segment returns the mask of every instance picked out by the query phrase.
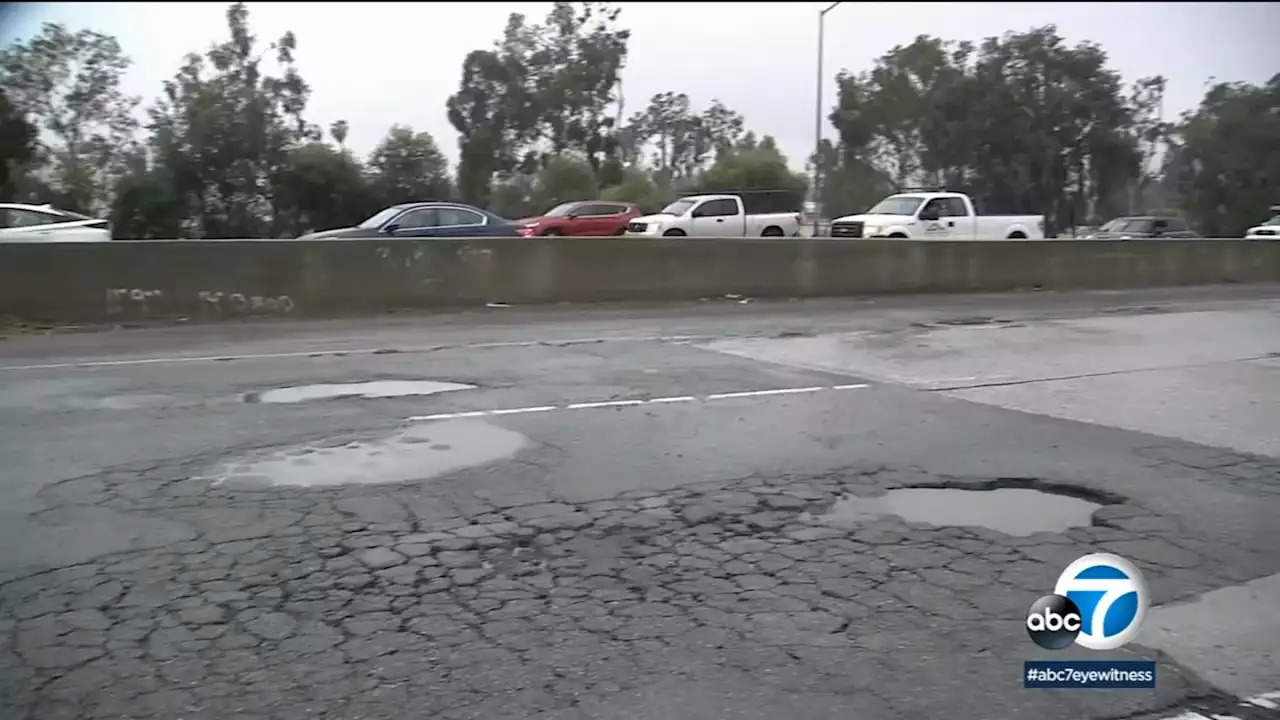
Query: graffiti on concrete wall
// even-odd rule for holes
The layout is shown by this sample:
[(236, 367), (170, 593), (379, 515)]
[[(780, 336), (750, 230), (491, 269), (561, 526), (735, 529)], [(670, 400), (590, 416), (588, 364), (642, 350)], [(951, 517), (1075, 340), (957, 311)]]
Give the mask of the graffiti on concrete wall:
[(200, 291), (198, 295), (203, 311), (215, 314), (248, 314), (291, 313), (296, 306), (292, 298), (287, 295), (268, 296), (262, 295), (248, 295), (240, 293), (230, 293), (219, 291)]
[[(135, 288), (108, 288), (105, 293), (106, 313), (111, 316), (142, 316), (161, 313), (190, 312), (191, 296), (179, 292), (179, 297), (167, 296), (162, 290)], [(199, 291), (194, 295), (200, 310), (203, 314), (226, 315), (273, 314), (290, 314), (297, 306), (289, 295), (256, 295), (218, 291)]]
[(135, 314), (146, 314), (152, 312), (152, 305), (157, 303), (163, 299), (164, 295), (162, 291), (157, 289), (125, 288), (107, 288), (105, 297), (106, 305), (106, 311), (108, 315)]
[(419, 247), (414, 247), (411, 251), (407, 251), (402, 254), (394, 252), (391, 247), (381, 246), (376, 249), (376, 254), (384, 266), (393, 268), (402, 266), (407, 269), (411, 269), (425, 256), (425, 252)]

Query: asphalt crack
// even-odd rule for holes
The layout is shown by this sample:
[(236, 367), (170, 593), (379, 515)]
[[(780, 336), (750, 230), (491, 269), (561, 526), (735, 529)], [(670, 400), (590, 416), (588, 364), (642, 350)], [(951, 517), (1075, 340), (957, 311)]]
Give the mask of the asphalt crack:
[[(445, 718), (522, 718), (560, 711), (703, 667), (735, 667), (789, 692), (834, 694), (864, 702), (888, 702), (905, 716), (924, 714), (932, 691), (892, 683), (920, 656), (966, 652), (952, 680), (974, 683), (1007, 669), (1002, 658), (1026, 648), (1025, 634), (1011, 622), (1078, 555), (1115, 546), (1141, 556), (1157, 599), (1174, 591), (1163, 584), (1163, 569), (1204, 568), (1215, 559), (1186, 552), (1176, 526), (1112, 493), (1043, 479), (936, 477), (913, 468), (863, 467), (817, 476), (753, 476), (583, 502), (549, 498), (539, 502), (441, 496), (427, 503), (422, 484), (317, 490), (212, 488), (188, 475), (196, 461), (133, 466), (61, 483), (42, 495), (55, 509), (86, 503), (191, 523), (197, 536), (158, 549), (107, 554), (79, 565), (42, 570), (0, 585), (0, 714), (7, 719), (157, 717), (343, 718), (401, 712), (408, 702), (426, 716)], [(810, 517), (847, 493), (868, 494), (901, 487), (1036, 488), (1107, 501), (1110, 523), (1022, 538), (977, 528), (930, 527), (885, 517), (846, 531), (826, 526)], [(1171, 704), (1205, 691), (1195, 679), (1177, 676), (1164, 691)], [(992, 713), (1010, 699), (995, 695), (984, 701)], [(461, 514), (440, 515), (440, 507), (466, 508)]]

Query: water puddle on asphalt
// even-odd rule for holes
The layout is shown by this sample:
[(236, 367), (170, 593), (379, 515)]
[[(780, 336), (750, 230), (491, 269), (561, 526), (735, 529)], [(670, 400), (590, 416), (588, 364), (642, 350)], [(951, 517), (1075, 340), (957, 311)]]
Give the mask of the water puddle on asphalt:
[(386, 398), (429, 395), (444, 392), (468, 389), (473, 389), (475, 385), (435, 381), (405, 380), (380, 380), (358, 383), (317, 384), (275, 389), (246, 395), (246, 401), (252, 403), (286, 404), (318, 400), (359, 397), (364, 398)]
[(476, 420), (459, 420), (415, 425), (380, 439), (348, 442), (340, 445), (308, 444), (272, 450), (266, 454), (227, 463), (205, 478), (214, 484), (232, 487), (257, 487), (280, 486), (321, 487), (351, 484), (401, 483), (427, 479), (450, 472), (491, 462), (512, 456), (528, 444), (528, 439), (522, 434)]
[(1025, 536), (1040, 532), (1062, 532), (1073, 527), (1090, 526), (1092, 513), (1102, 505), (1076, 498), (1030, 489), (969, 490), (946, 488), (902, 488), (874, 497), (845, 496), (836, 501), (828, 511), (816, 517), (818, 521), (837, 526), (853, 526), (862, 521), (895, 515), (906, 521), (943, 527), (952, 526), (982, 527), (1009, 535)]

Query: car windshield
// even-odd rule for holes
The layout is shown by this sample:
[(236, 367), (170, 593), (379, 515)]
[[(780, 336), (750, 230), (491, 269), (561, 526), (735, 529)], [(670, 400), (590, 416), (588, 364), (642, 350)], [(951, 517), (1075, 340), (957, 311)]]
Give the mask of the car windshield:
[(866, 214), (885, 215), (898, 215), (907, 216), (914, 215), (925, 198), (917, 196), (892, 196), (883, 200), (868, 210)]
[(1278, 214), (1263, 223), (1264, 226), (1280, 226), (1280, 214)]
[(357, 227), (361, 229), (375, 229), (380, 228), (402, 211), (401, 207), (391, 207), (383, 210), (359, 224)]
[(554, 207), (545, 213), (545, 217), (562, 217), (566, 216), (579, 206), (579, 203), (564, 203)]
[(662, 209), (658, 214), (665, 214), (677, 216), (683, 215), (687, 212), (695, 205), (695, 201), (686, 199), (682, 199), (671, 203)]

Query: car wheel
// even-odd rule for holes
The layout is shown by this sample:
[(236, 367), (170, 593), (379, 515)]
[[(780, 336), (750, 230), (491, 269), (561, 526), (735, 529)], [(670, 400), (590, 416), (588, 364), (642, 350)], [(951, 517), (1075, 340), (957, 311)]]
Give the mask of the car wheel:
[(1020, 231), (1015, 231), (1008, 236), (1008, 239), (1025, 239), (1028, 237)]
[(663, 232), (663, 237), (679, 237), (686, 236), (686, 234), (683, 230), (675, 229), (670, 229)]
[(557, 229), (549, 229), (545, 231), (541, 234), (545, 237), (549, 237), (562, 236), (562, 232)]

